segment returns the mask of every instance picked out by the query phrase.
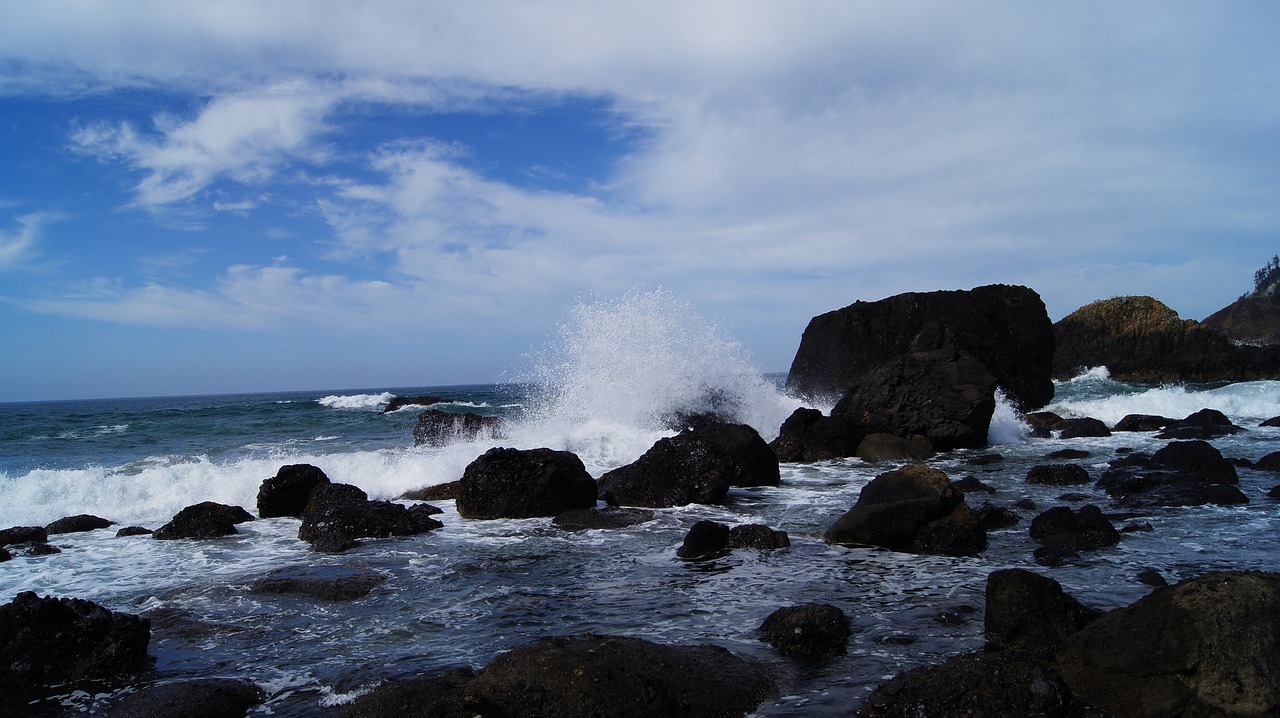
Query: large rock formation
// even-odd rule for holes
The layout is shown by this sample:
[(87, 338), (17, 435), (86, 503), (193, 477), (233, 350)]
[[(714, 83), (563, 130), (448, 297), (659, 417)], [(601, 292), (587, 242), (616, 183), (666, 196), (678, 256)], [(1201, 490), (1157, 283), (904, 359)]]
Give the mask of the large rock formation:
[(1181, 320), (1175, 311), (1150, 296), (1127, 296), (1095, 302), (1079, 309), (1053, 325), (1057, 348), (1053, 361), (1054, 378), (1068, 379), (1087, 367), (1106, 366), (1115, 380), (1140, 382), (1208, 381), (1239, 381), (1280, 377), (1280, 347), (1237, 346), (1223, 334), (1193, 320)]
[(1259, 346), (1280, 344), (1280, 294), (1244, 296), (1235, 302), (1203, 319), (1202, 325), (1219, 332), (1237, 344), (1255, 345)]
[(597, 498), (597, 486), (579, 458), (572, 453), (544, 448), (524, 450), (509, 448), (493, 448), (474, 460), (464, 471), (456, 504), (459, 514), (466, 518), (481, 519), (551, 517), (572, 509), (594, 508)]
[(823, 538), (829, 543), (847, 545), (872, 545), (909, 553), (951, 555), (976, 555), (986, 548), (986, 532), (965, 502), (963, 493), (953, 487), (943, 471), (922, 465), (910, 465), (878, 476), (863, 488), (856, 504), (828, 529)]
[(866, 374), (894, 358), (920, 352), (964, 350), (986, 366), (1008, 398), (1025, 411), (1045, 405), (1054, 397), (1050, 371), (1054, 360), (1054, 331), (1041, 298), (1032, 290), (1022, 286), (990, 285), (969, 290), (903, 294), (874, 302), (860, 302), (813, 318), (806, 329), (788, 375), (787, 389), (804, 395), (833, 398), (842, 396)]

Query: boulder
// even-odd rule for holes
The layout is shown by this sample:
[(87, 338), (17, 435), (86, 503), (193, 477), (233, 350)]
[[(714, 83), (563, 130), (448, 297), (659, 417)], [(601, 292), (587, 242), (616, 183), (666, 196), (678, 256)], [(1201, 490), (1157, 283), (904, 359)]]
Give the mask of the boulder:
[(419, 395), (417, 396), (396, 396), (389, 400), (382, 410), (382, 413), (390, 413), (404, 408), (410, 406), (427, 406), (439, 403), (451, 402), (453, 400), (437, 396), (425, 395)]
[(1274, 472), (1280, 471), (1280, 451), (1270, 453), (1260, 458), (1254, 465), (1255, 469)]
[(826, 416), (816, 409), (802, 407), (796, 409), (781, 426), (778, 437), (770, 444), (780, 462), (812, 462), (845, 457), (856, 456), (867, 431), (842, 417)]
[(941, 451), (964, 448), (981, 448), (987, 445), (989, 425), (995, 408), (994, 392), (997, 386), (995, 376), (972, 355), (962, 350), (908, 353), (892, 358), (861, 377), (855, 385), (832, 409), (830, 416), (843, 419), (864, 437), (869, 434), (884, 433), (906, 438), (922, 436), (933, 449)]
[(853, 714), (857, 718), (947, 718), (964, 716), (970, 718), (998, 718), (1030, 716), (1041, 718), (1092, 718), (1099, 715), (1074, 694), (1060, 675), (1047, 665), (1029, 656), (1011, 651), (959, 655), (939, 665), (921, 667), (904, 672), (878, 687)]
[(1054, 664), (1074, 691), (1114, 715), (1135, 718), (1177, 716), (1259, 716), (1280, 714), (1280, 574), (1226, 572), (1209, 574), (1155, 590), (1132, 605), (1112, 611), (1065, 639)]
[(1029, 436), (1036, 438), (1049, 438), (1053, 432), (1060, 429), (1064, 418), (1054, 412), (1044, 411), (1026, 413), (1023, 418), (1029, 429)]
[(914, 436), (906, 438), (883, 433), (873, 433), (863, 438), (856, 451), (856, 456), (872, 463), (895, 461), (922, 461), (933, 456), (935, 452), (928, 440), (921, 436)]
[(448, 412), (432, 409), (419, 414), (413, 433), (416, 446), (443, 446), (451, 443), (475, 441), (481, 438), (496, 439), (500, 437), (502, 425), (501, 417), (482, 415), (472, 412)]
[(48, 532), (44, 527), (34, 526), (17, 526), (0, 530), (0, 546), (33, 543), (48, 543)]
[(280, 467), (274, 477), (266, 479), (261, 483), (257, 496), (258, 515), (262, 518), (283, 517), (300, 517), (305, 509), (316, 486), (330, 483), (329, 477), (319, 468), (309, 464), (294, 464)]
[(1091, 417), (1063, 418), (1058, 424), (1056, 428), (1059, 438), (1063, 439), (1082, 438), (1095, 438), (1111, 436), (1111, 432), (1101, 420)]
[(1046, 547), (1071, 551), (1085, 551), (1096, 550), (1112, 546), (1120, 541), (1120, 534), (1097, 506), (1089, 505), (1077, 510), (1066, 507), (1056, 507), (1043, 512), (1032, 520), (1030, 527), (1030, 536)]
[(1240, 427), (1236, 426), (1220, 411), (1206, 408), (1196, 412), (1179, 421), (1175, 421), (1163, 429), (1156, 437), (1163, 439), (1197, 439), (1204, 440), (1234, 434), (1244, 430)]
[(551, 517), (568, 510), (595, 507), (597, 499), (597, 486), (579, 458), (572, 453), (544, 448), (524, 450), (505, 448), (493, 448), (469, 464), (464, 471), (456, 504), (458, 513), (465, 518), (476, 519)]
[(249, 710), (265, 701), (267, 693), (251, 681), (228, 678), (203, 678), (156, 684), (126, 696), (115, 703), (110, 712), (110, 718), (150, 718), (183, 716), (181, 718), (244, 718)]
[(303, 515), (298, 534), (299, 539), (308, 542), (313, 550), (330, 553), (341, 552), (358, 545), (358, 538), (379, 538), (415, 535), (432, 531), (444, 525), (430, 516), (440, 511), (424, 503), (408, 507), (388, 501), (369, 501), (358, 487), (341, 484), (318, 485)]
[(476, 675), (471, 668), (460, 668), (436, 675), (392, 681), (382, 685), (353, 701), (343, 714), (343, 718), (470, 718), (473, 714), (463, 708), (463, 697), (465, 688)]
[(826, 531), (824, 538), (828, 543), (847, 545), (876, 545), (895, 551), (949, 555), (975, 555), (986, 548), (986, 533), (965, 503), (963, 493), (953, 487), (941, 470), (917, 464), (881, 474), (863, 487), (857, 502)]
[(1079, 309), (1053, 325), (1057, 348), (1053, 358), (1053, 376), (1059, 379), (1069, 379), (1085, 368), (1105, 366), (1116, 381), (1154, 383), (1179, 382), (1242, 381), (1280, 376), (1280, 347), (1238, 346), (1222, 334), (1193, 320), (1181, 320), (1175, 311), (1150, 296), (1127, 296), (1095, 302)]
[(1113, 427), (1112, 431), (1123, 432), (1148, 432), (1161, 430), (1174, 423), (1174, 419), (1158, 415), (1140, 414), (1130, 414), (1125, 416)]
[(697, 431), (687, 431), (675, 436), (661, 439), (633, 463), (609, 471), (602, 476), (599, 483), (599, 496), (612, 506), (632, 506), (662, 508), (698, 503), (714, 504), (723, 502), (730, 487), (743, 471), (739, 461), (730, 453)]
[(552, 525), (565, 530), (574, 531), (597, 529), (618, 529), (654, 520), (655, 514), (652, 510), (610, 507), (605, 509), (575, 509), (563, 512), (552, 519)]
[(464, 704), (471, 711), (485, 715), (520, 716), (524, 718), (653, 718), (727, 718), (747, 715), (777, 688), (765, 669), (716, 646), (668, 646), (637, 638), (587, 634), (545, 638), (501, 655), (483, 669), (465, 689)]
[(207, 501), (183, 508), (167, 523), (154, 531), (153, 538), (161, 540), (215, 538), (238, 533), (234, 525), (254, 519), (251, 515), (241, 507)]
[(113, 612), (95, 603), (83, 599), (42, 597), (30, 591), (17, 594), (11, 602), (0, 607), (0, 697), (5, 702), (38, 687), (86, 679), (108, 679), (146, 667), (151, 622), (130, 614)]
[(709, 520), (702, 520), (695, 523), (686, 534), (681, 546), (676, 551), (677, 556), (684, 559), (697, 560), (719, 557), (728, 553), (730, 529), (729, 525)]
[(860, 302), (813, 318), (805, 330), (788, 375), (787, 389), (801, 395), (836, 398), (847, 393), (865, 374), (900, 356), (919, 352), (964, 350), (986, 366), (1006, 395), (1023, 412), (1048, 404), (1054, 395), (1051, 374), (1054, 358), (1053, 328), (1041, 298), (1033, 290), (1021, 286), (991, 285), (968, 290), (902, 294), (875, 302)]
[(124, 537), (153, 534), (153, 530), (139, 526), (129, 526), (119, 529), (116, 533), (116, 537)]
[(1143, 452), (1135, 452), (1111, 461), (1097, 484), (1122, 505), (1131, 507), (1180, 506), (1215, 504), (1227, 505), (1248, 503), (1248, 499), (1237, 487), (1239, 479), (1235, 466), (1216, 449), (1205, 441), (1174, 441), (1150, 455)]
[(1086, 469), (1077, 464), (1070, 463), (1066, 464), (1051, 464), (1034, 466), (1028, 472), (1025, 479), (1027, 483), (1061, 486), (1085, 484), (1090, 482), (1090, 477)]
[(80, 514), (59, 519), (52, 522), (45, 527), (47, 534), (51, 535), (82, 532), (86, 532), (111, 526), (114, 522), (97, 516), (86, 514)]
[(997, 506), (989, 502), (985, 502), (972, 512), (982, 528), (986, 531), (996, 530), (1013, 526), (1020, 522), (1021, 518), (1016, 512), (1004, 507)]
[(254, 594), (267, 595), (294, 594), (329, 601), (347, 601), (365, 597), (387, 579), (386, 575), (371, 569), (358, 567), (313, 565), (284, 567), (272, 571), (251, 583), (250, 592)]
[(779, 460), (774, 451), (755, 429), (748, 425), (708, 420), (697, 422), (688, 431), (721, 448), (737, 462), (740, 468), (731, 481), (731, 486), (742, 487), (777, 486), (780, 482)]
[(762, 638), (784, 655), (805, 660), (818, 660), (847, 654), (847, 644), (852, 632), (849, 619), (840, 608), (830, 604), (810, 603), (777, 609), (764, 620), (759, 629)]
[(990, 648), (1015, 650), (1043, 660), (1051, 660), (1065, 639), (1102, 615), (1102, 611), (1085, 606), (1064, 591), (1056, 580), (1022, 569), (1006, 569), (993, 572), (987, 576), (984, 633)]
[(728, 537), (728, 548), (733, 549), (741, 548), (750, 549), (769, 550), (790, 547), (791, 543), (788, 535), (785, 531), (777, 530), (761, 524), (743, 524), (731, 527)]
[(951, 483), (955, 488), (965, 493), (980, 493), (991, 494), (996, 493), (996, 489), (973, 476), (967, 476)]

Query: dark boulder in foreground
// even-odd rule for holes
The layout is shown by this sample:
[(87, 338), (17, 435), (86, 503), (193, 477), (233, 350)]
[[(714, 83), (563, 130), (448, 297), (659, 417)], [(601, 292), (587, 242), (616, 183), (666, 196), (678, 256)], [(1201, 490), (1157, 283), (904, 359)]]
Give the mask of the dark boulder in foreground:
[(1186, 506), (1210, 504), (1232, 505), (1248, 503), (1248, 499), (1237, 486), (1239, 479), (1235, 466), (1214, 447), (1202, 440), (1172, 442), (1151, 455), (1139, 451), (1111, 461), (1097, 485), (1124, 506), (1148, 507), (1153, 506)]
[(812, 603), (781, 608), (766, 617), (759, 629), (763, 639), (784, 655), (805, 660), (817, 660), (846, 654), (848, 640), (852, 634), (849, 619), (839, 607), (829, 604)]
[(552, 521), (552, 525), (565, 530), (574, 531), (597, 529), (618, 529), (654, 520), (655, 514), (652, 510), (609, 507), (605, 509), (590, 508), (569, 510), (557, 515)]
[(1209, 574), (1154, 591), (1132, 605), (1110, 612), (1065, 640), (1054, 665), (1075, 692), (1113, 715), (1136, 718), (1179, 716), (1264, 716), (1280, 714), (1280, 574), (1223, 572)]
[(20, 695), (29, 693), (38, 687), (86, 679), (110, 678), (145, 667), (150, 636), (150, 621), (130, 614), (113, 612), (91, 601), (69, 598), (40, 597), (33, 592), (21, 592), (9, 603), (0, 607), (0, 706)]
[(452, 443), (472, 441), (482, 437), (492, 439), (499, 438), (502, 422), (501, 417), (477, 414), (473, 412), (448, 412), (432, 409), (422, 412), (419, 416), (413, 432), (415, 445), (441, 446)]
[(253, 520), (252, 516), (241, 507), (208, 501), (183, 508), (167, 523), (154, 531), (153, 538), (161, 540), (186, 539), (207, 539), (236, 534), (235, 524)]
[(1033, 716), (1040, 718), (1100, 718), (1098, 714), (1074, 694), (1060, 675), (1047, 665), (1029, 656), (1011, 651), (960, 655), (940, 664), (906, 671), (878, 687), (853, 715), (858, 718), (1006, 718)]
[(462, 708), (465, 688), (476, 675), (471, 668), (459, 668), (441, 674), (393, 681), (379, 686), (371, 692), (356, 699), (342, 714), (343, 718), (470, 718), (475, 714)]
[(1052, 660), (1064, 640), (1098, 618), (1103, 612), (1086, 606), (1064, 592), (1060, 584), (1051, 578), (1021, 569), (1007, 569), (993, 572), (987, 576), (984, 633), (990, 647), (1019, 651), (1043, 660)]
[(486, 716), (520, 716), (524, 718), (654, 718), (729, 718), (747, 715), (777, 688), (765, 669), (716, 646), (668, 646), (637, 638), (585, 634), (542, 639), (498, 656), (465, 688), (465, 707)]
[(97, 516), (85, 514), (66, 517), (56, 520), (45, 527), (47, 534), (51, 535), (71, 533), (86, 532), (112, 526), (114, 522)]
[(386, 575), (372, 569), (346, 566), (294, 566), (277, 569), (254, 581), (250, 586), (250, 593), (269, 595), (293, 594), (331, 601), (347, 601), (365, 597), (387, 579)]
[(875, 302), (860, 302), (813, 318), (805, 330), (788, 375), (787, 389), (803, 395), (834, 398), (845, 395), (865, 374), (898, 357), (918, 352), (963, 350), (987, 367), (1008, 398), (1024, 412), (1047, 404), (1053, 397), (1051, 374), (1054, 358), (1053, 326), (1042, 301), (1035, 291), (1023, 286), (989, 285), (968, 290), (902, 294)]
[(943, 471), (922, 465), (910, 465), (899, 469), (881, 474), (864, 486), (855, 505), (832, 525), (823, 536), (828, 543), (848, 545), (873, 545), (903, 552), (960, 556), (977, 554), (986, 548), (986, 533), (964, 501), (964, 494), (951, 485)]
[(431, 517), (440, 510), (425, 503), (408, 507), (388, 501), (370, 501), (359, 487), (342, 484), (327, 484), (317, 487), (308, 506), (304, 512), (298, 534), (299, 539), (309, 542), (314, 550), (331, 553), (341, 552), (358, 545), (358, 539), (416, 535), (440, 528), (444, 524)]
[(226, 678), (204, 678), (156, 684), (124, 697), (114, 705), (109, 714), (111, 718), (166, 718), (178, 716), (185, 718), (243, 718), (251, 708), (262, 703), (268, 697), (264, 690), (250, 681)]
[(295, 464), (282, 466), (274, 477), (266, 479), (261, 483), (257, 496), (258, 513), (261, 518), (284, 517), (300, 517), (308, 504), (313, 490), (319, 485), (331, 483), (329, 477), (319, 468), (309, 464)]
[(469, 464), (464, 471), (456, 504), (458, 513), (465, 518), (478, 519), (552, 517), (568, 510), (596, 507), (597, 486), (579, 458), (574, 453), (543, 448), (526, 450), (506, 448), (492, 448)]

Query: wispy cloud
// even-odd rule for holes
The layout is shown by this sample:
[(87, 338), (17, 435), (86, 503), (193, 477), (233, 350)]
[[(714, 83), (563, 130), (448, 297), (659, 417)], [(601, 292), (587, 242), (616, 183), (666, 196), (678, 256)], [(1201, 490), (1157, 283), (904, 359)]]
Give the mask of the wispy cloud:
[(22, 267), (35, 256), (35, 248), (40, 236), (42, 226), (53, 219), (52, 215), (41, 213), (33, 213), (16, 217), (18, 228), (12, 231), (0, 231), (0, 272), (11, 271)]

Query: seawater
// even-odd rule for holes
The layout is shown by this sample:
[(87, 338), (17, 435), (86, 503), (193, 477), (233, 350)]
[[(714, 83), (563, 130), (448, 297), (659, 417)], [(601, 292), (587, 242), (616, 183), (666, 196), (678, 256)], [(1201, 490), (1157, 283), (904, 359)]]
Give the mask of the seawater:
[[(0, 563), (0, 600), (22, 591), (90, 599), (117, 610), (153, 616), (154, 679), (227, 675), (256, 681), (272, 695), (256, 714), (286, 716), (332, 715), (381, 681), (466, 665), (480, 668), (498, 654), (539, 637), (593, 631), (675, 643), (712, 643), (773, 665), (783, 689), (758, 709), (766, 716), (845, 716), (876, 684), (901, 671), (981, 648), (984, 578), (998, 568), (1023, 567), (1052, 576), (1087, 604), (1108, 608), (1130, 603), (1150, 591), (1135, 575), (1151, 567), (1173, 582), (1213, 569), (1277, 569), (1276, 504), (1264, 495), (1280, 478), (1251, 468), (1239, 470), (1248, 506), (1165, 509), (1117, 522), (1148, 523), (1153, 530), (1126, 534), (1120, 545), (1058, 569), (1036, 566), (1027, 527), (1035, 512), (1022, 510), (1020, 525), (991, 533), (989, 550), (974, 558), (927, 557), (825, 545), (820, 536), (873, 476), (897, 466), (852, 459), (783, 466), (781, 487), (732, 490), (728, 504), (659, 510), (652, 522), (621, 530), (566, 533), (543, 519), (476, 521), (461, 519), (450, 501), (439, 502), (445, 528), (420, 536), (367, 541), (345, 555), (316, 554), (296, 538), (298, 520), (282, 518), (241, 523), (237, 536), (208, 541), (156, 541), (147, 537), (116, 538), (113, 528), (50, 538), (63, 553)], [(157, 527), (186, 505), (210, 499), (255, 510), (258, 485), (285, 463), (310, 463), (380, 499), (459, 478), (467, 464), (492, 445), (563, 448), (578, 453), (594, 476), (633, 460), (669, 431), (663, 419), (678, 411), (729, 407), (769, 439), (799, 402), (781, 390), (782, 376), (759, 373), (739, 345), (669, 296), (653, 293), (579, 307), (545, 349), (530, 356), (527, 371), (508, 382), (479, 386), (397, 387), (226, 396), (0, 404), (0, 526), (41, 525), (64, 516), (90, 512), (125, 525)], [(1258, 426), (1280, 412), (1280, 381), (1194, 386), (1143, 386), (1115, 382), (1100, 368), (1058, 385), (1051, 411), (1115, 422), (1129, 412), (1181, 417), (1205, 407), (1220, 409), (1248, 431), (1212, 441), (1226, 456), (1255, 459), (1280, 448), (1280, 430)], [(1060, 500), (1066, 489), (1025, 484), (1026, 471), (1055, 449), (1078, 448), (1091, 452), (1081, 463), (1096, 478), (1119, 448), (1152, 451), (1166, 443), (1149, 434), (1118, 434), (1102, 439), (1029, 439), (1018, 413), (1003, 402), (992, 425), (990, 449), (947, 453), (929, 461), (955, 479), (974, 474), (998, 492), (967, 499), (1007, 506), (1028, 498), (1042, 510), (1061, 504), (1114, 506), (1092, 486), (1070, 488), (1088, 500)], [(815, 601), (840, 605), (854, 622), (848, 656), (816, 665), (799, 664), (776, 655), (755, 633), (762, 619), (778, 607)], [(249, 584), (272, 569), (300, 564), (364, 566), (389, 578), (366, 599), (338, 603), (251, 594)], [(415, 448), (411, 432), (421, 407), (381, 413), (392, 395), (445, 396), (440, 409), (502, 415), (508, 427), (501, 441)], [(699, 519), (765, 524), (790, 533), (792, 548), (773, 552), (738, 551), (715, 561), (687, 562), (674, 556), (687, 529)], [(101, 714), (113, 695), (78, 689), (22, 709), (23, 715)], [(995, 463), (973, 463), (979, 454), (999, 454)]]

